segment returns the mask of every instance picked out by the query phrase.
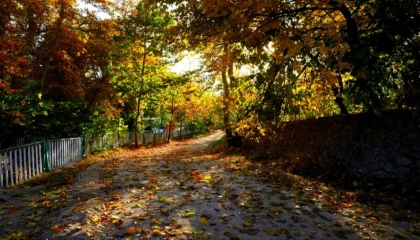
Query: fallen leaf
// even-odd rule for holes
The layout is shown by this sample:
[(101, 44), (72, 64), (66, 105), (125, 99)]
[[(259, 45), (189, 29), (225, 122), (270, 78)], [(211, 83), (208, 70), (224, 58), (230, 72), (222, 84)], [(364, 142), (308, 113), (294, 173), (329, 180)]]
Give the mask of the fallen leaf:
[(63, 227), (59, 225), (55, 225), (49, 229), (51, 229), (51, 230), (57, 233), (62, 231), (63, 229)]
[(205, 232), (204, 231), (203, 229), (198, 229), (200, 230), (194, 230), (191, 232), (195, 235), (201, 235)]
[(130, 235), (134, 233), (135, 232), (135, 228), (136, 227), (133, 226), (129, 227), (126, 231), (126, 233)]
[(188, 211), (186, 214), (186, 216), (191, 216), (195, 215), (195, 211)]
[(409, 229), (409, 233), (410, 232), (418, 236), (420, 236), (420, 229), (412, 227), (410, 227)]
[(157, 218), (152, 218), (152, 222), (155, 224), (160, 225), (162, 222), (156, 219)]
[(37, 226), (38, 225), (34, 222), (28, 222), (26, 226), (28, 228), (33, 228)]
[(246, 227), (252, 227), (253, 223), (251, 222), (246, 221), (246, 222), (243, 223), (243, 226)]
[(248, 234), (249, 235), (256, 235), (259, 231), (259, 229), (253, 228), (247, 228), (245, 229), (240, 229), (240, 231)]
[(203, 218), (200, 218), (199, 223), (202, 224), (208, 224), (209, 223), (207, 219), (205, 217), (201, 217)]
[(277, 231), (266, 228), (264, 230), (268, 235), (273, 236), (278, 236), (279, 234), (279, 232)]
[(395, 234), (395, 237), (405, 239), (409, 239), (407, 238), (409, 237), (404, 234), (399, 232)]

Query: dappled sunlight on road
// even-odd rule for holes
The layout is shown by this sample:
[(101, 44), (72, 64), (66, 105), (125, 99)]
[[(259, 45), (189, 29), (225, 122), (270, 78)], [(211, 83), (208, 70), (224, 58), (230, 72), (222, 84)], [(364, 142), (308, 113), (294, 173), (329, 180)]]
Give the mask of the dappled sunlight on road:
[[(48, 211), (48, 217), (43, 215), (29, 235), (41, 239), (82, 239), (89, 238), (96, 239), (121, 238), (144, 239), (386, 239), (410, 237), (414, 239), (415, 235), (409, 232), (408, 222), (396, 222), (380, 209), (375, 209), (365, 203), (357, 201), (355, 193), (338, 190), (326, 184), (309, 180), (299, 176), (285, 173), (279, 170), (275, 162), (267, 164), (250, 161), (236, 154), (210, 151), (209, 145), (224, 136), (221, 131), (203, 138), (183, 141), (174, 141), (167, 145), (127, 151), (118, 156), (92, 166), (80, 174), (75, 184), (52, 194), (51, 200), (58, 202), (65, 198), (66, 205), (52, 204), (49, 208), (36, 204), (39, 210), (21, 207), (27, 212), (36, 214), (40, 211)], [(34, 203), (47, 203), (48, 197)]]

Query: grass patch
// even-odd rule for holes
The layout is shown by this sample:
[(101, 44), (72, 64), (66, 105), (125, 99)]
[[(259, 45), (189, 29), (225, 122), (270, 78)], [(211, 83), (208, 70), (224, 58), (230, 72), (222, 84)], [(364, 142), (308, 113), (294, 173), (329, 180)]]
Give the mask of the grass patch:
[(213, 143), (212, 144), (210, 148), (215, 150), (216, 151), (222, 151), (226, 149), (227, 147), (227, 143), (226, 138), (224, 135), (223, 137)]

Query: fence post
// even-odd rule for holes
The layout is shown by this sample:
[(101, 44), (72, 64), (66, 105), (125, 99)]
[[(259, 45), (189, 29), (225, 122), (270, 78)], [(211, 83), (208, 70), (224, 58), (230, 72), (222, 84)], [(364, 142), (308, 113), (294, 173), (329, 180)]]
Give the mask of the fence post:
[(49, 146), (48, 141), (46, 138), (43, 142), (42, 147), (42, 157), (43, 171), (50, 171), (51, 169), (50, 161), (49, 150)]
[(81, 146), (82, 144), (81, 149), (82, 158), (86, 157), (86, 138), (84, 137), (82, 137)]

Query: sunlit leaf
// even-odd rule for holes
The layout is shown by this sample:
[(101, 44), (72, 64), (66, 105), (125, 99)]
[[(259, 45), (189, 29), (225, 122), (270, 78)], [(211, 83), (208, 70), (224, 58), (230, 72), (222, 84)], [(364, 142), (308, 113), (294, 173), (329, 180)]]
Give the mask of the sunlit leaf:
[(190, 211), (186, 212), (185, 216), (191, 216), (195, 215), (195, 211)]
[(130, 235), (134, 233), (135, 231), (135, 227), (133, 226), (129, 226), (131, 227), (127, 228), (126, 233)]
[(191, 232), (195, 235), (201, 235), (206, 231), (204, 229), (200, 229), (198, 230), (194, 230)]
[(202, 217), (201, 217), (199, 221), (200, 224), (208, 224), (209, 223), (207, 219), (208, 218)]

